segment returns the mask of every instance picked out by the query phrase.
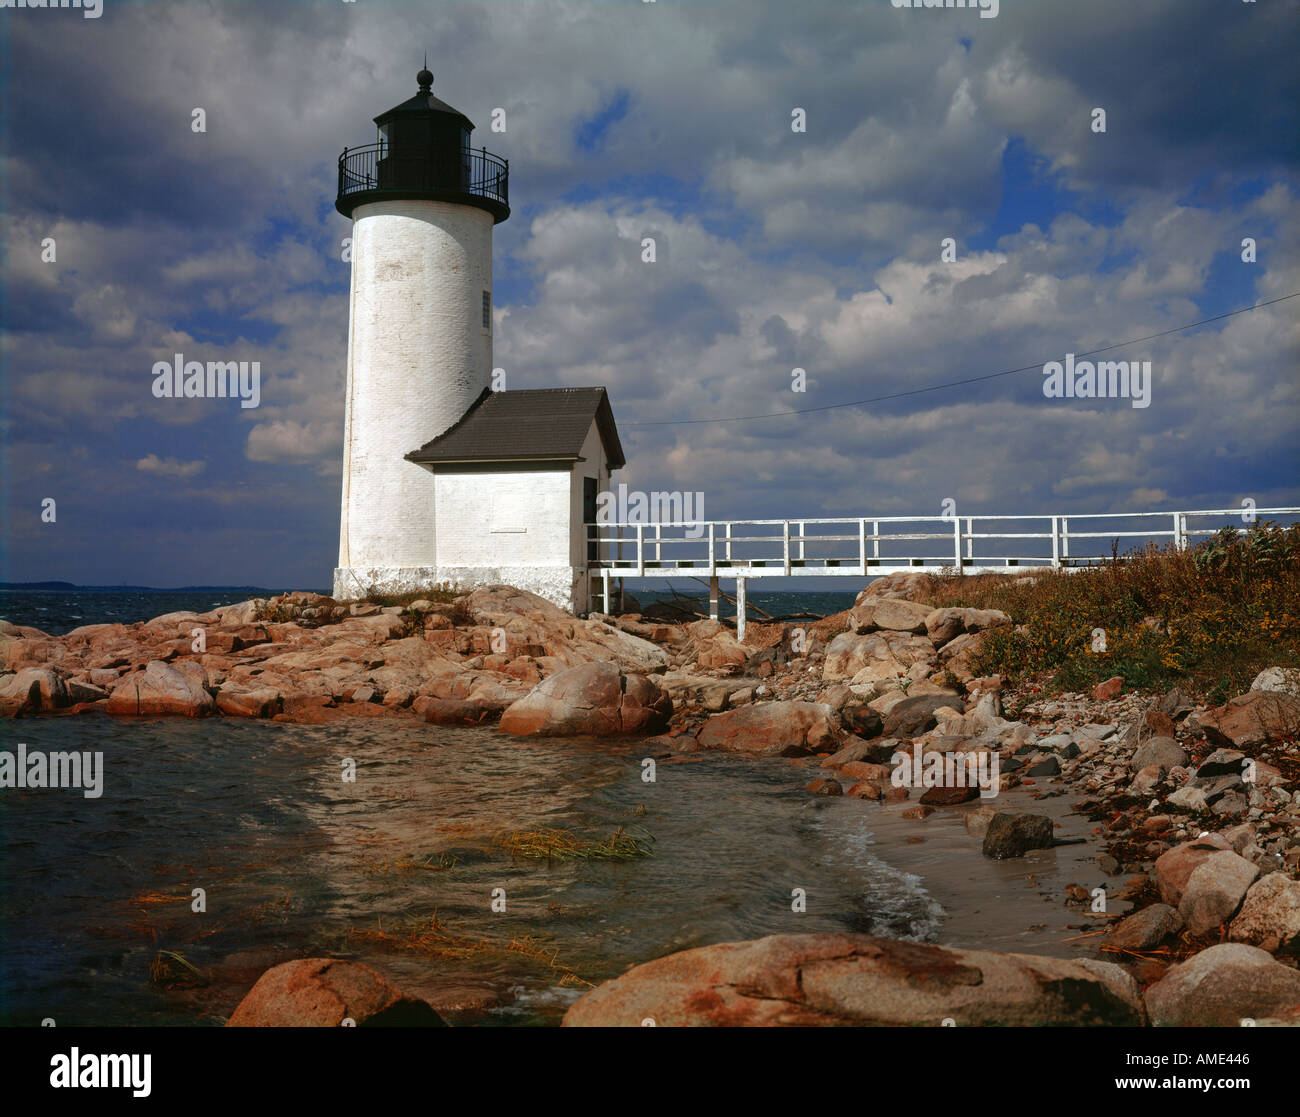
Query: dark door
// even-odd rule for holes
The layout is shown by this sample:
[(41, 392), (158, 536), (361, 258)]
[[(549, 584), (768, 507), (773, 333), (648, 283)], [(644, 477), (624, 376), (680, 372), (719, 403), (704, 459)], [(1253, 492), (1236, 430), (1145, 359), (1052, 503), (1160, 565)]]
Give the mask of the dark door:
[[(585, 477), (583, 493), (583, 520), (585, 524), (590, 525), (595, 524), (597, 519), (597, 478)], [(599, 556), (599, 546), (591, 537), (594, 533), (588, 529), (587, 558), (589, 563), (597, 561)]]

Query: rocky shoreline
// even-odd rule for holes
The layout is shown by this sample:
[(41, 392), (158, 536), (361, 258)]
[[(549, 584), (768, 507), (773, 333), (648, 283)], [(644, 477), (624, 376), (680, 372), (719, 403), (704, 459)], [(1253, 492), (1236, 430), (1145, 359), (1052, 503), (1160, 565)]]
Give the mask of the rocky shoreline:
[[(1069, 796), (1099, 851), (1096, 877), (1069, 885), (1060, 903), (1095, 923), (1096, 958), (1065, 959), (949, 948), (852, 935), (782, 935), (747, 943), (706, 946), (641, 965), (590, 992), (568, 1011), (567, 1025), (664, 1024), (1179, 1024), (1300, 1023), (1300, 678), (1277, 667), (1260, 674), (1249, 691), (1218, 707), (1199, 705), (1183, 693), (1129, 694), (1119, 677), (1086, 694), (1049, 694), (975, 674), (985, 633), (1013, 623), (998, 610), (931, 607), (927, 574), (880, 578), (860, 594), (853, 609), (817, 621), (750, 626), (744, 645), (724, 623), (678, 617), (666, 608), (580, 619), (510, 586), (485, 587), (443, 602), (345, 603), (301, 592), (130, 625), (89, 625), (58, 637), (0, 621), (0, 714), (11, 716), (234, 717), (317, 724), (355, 717), (421, 719), (434, 724), (491, 725), (518, 736), (643, 737), (647, 756), (662, 759), (703, 750), (729, 751), (785, 763), (807, 793), (898, 803), (918, 828), (932, 811), (960, 812), (968, 834), (990, 859), (1012, 859), (1062, 842), (1041, 811), (1000, 809), (998, 795)], [(384, 1023), (388, 1014), (428, 1023), (427, 1015), (361, 963), (316, 959), (287, 963), (264, 974), (230, 1023), (337, 1023), (335, 1012)]]

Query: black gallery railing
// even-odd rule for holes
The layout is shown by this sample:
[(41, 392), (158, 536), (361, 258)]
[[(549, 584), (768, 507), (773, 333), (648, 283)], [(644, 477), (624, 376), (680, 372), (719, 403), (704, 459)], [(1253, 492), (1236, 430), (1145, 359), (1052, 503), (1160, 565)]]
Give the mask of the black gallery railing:
[(374, 143), (344, 150), (338, 162), (338, 197), (342, 199), (353, 194), (372, 191), (425, 191), (473, 195), (508, 206), (508, 161), (485, 150), (466, 149), (448, 154), (429, 152), (416, 155), (394, 155), (386, 144)]

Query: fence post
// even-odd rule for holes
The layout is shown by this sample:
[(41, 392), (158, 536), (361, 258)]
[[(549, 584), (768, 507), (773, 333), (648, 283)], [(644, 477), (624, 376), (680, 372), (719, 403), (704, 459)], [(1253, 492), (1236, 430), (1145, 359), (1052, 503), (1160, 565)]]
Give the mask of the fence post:
[(638, 575), (643, 577), (645, 572), (644, 541), (644, 526), (641, 522), (636, 525), (636, 541), (637, 565)]
[(966, 556), (969, 560), (973, 558), (973, 527), (974, 517), (967, 517), (966, 524), (966, 531), (967, 535), (966, 544)]
[(746, 628), (746, 580), (743, 576), (737, 579), (736, 605), (737, 613), (737, 641), (744, 643)]
[(954, 553), (956, 573), (964, 573), (964, 569), (962, 559), (962, 545), (961, 518), (958, 516), (954, 516), (954, 541), (955, 553)]
[(708, 524), (708, 565), (711, 578), (716, 582), (715, 525), (711, 520)]
[(607, 568), (602, 570), (603, 596), (602, 612), (609, 616), (610, 600), (610, 572)]
[(861, 572), (864, 577), (868, 569), (867, 563), (866, 542), (866, 522), (864, 518), (859, 521), (859, 552)]
[(1062, 533), (1062, 540), (1061, 545), (1062, 553), (1062, 557), (1068, 560), (1070, 556), (1069, 545), (1069, 526), (1068, 517), (1061, 519)]
[(783, 521), (783, 568), (784, 574), (788, 576), (790, 573), (790, 521)]
[(1060, 567), (1059, 536), (1059, 517), (1051, 516), (1052, 530), (1052, 567)]
[(709, 616), (711, 620), (718, 621), (720, 613), (720, 609), (719, 600), (720, 596), (719, 587), (719, 578), (714, 574), (709, 581)]
[(880, 555), (880, 529), (879, 521), (873, 521), (873, 558), (879, 561)]

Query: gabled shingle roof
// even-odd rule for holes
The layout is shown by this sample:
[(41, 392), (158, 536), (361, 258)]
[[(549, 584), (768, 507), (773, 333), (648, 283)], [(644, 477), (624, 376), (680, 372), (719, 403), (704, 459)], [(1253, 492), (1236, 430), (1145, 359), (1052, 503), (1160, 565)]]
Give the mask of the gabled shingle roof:
[(597, 423), (610, 469), (623, 468), (625, 461), (605, 388), (592, 387), (483, 392), (467, 412), (456, 424), (418, 449), (406, 454), (407, 461), (430, 465), (460, 463), (526, 461), (575, 461), (581, 456), (582, 447), (593, 420)]

